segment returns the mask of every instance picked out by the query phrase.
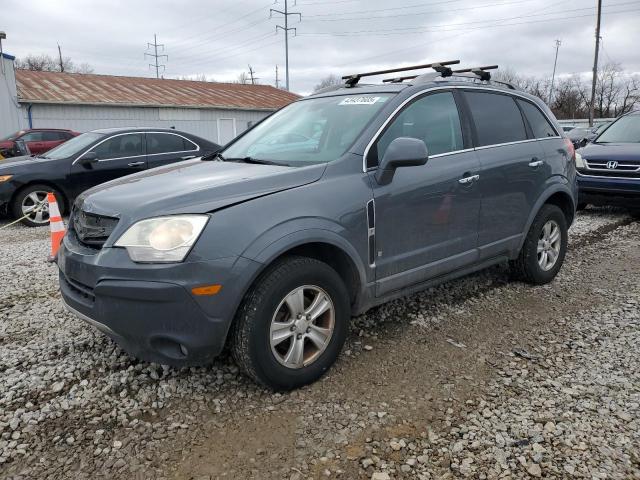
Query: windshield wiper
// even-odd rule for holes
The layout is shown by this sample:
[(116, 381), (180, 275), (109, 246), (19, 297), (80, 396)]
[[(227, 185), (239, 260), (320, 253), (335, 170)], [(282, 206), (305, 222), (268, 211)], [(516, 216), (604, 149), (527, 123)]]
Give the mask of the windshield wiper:
[(242, 158), (237, 158), (227, 159), (227, 161), (235, 161), (253, 164), (275, 165), (280, 166), (290, 166), (289, 164), (282, 162), (271, 161), (271, 160), (258, 159), (249, 156)]
[(204, 156), (200, 159), (203, 161), (210, 161), (217, 160), (226, 161), (226, 160), (220, 152), (216, 152)]

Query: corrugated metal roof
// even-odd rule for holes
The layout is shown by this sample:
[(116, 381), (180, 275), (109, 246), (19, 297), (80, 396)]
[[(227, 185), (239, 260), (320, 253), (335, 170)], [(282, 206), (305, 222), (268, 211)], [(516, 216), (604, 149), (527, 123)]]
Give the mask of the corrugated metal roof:
[(34, 71), (17, 69), (16, 78), (19, 101), (29, 103), (104, 105), (117, 106), (154, 106), (259, 110), (275, 110), (300, 98), (298, 95), (266, 85), (237, 84), (150, 78)]

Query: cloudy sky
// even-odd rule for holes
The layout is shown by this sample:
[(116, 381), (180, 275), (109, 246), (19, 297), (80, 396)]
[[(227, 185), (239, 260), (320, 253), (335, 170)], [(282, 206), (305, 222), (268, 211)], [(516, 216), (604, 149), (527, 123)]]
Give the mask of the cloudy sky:
[[(587, 73), (592, 69), (596, 0), (299, 0), (296, 5), (289, 0), (289, 11), (302, 13), (301, 22), (297, 16), (290, 16), (290, 27), (295, 27), (297, 35), (290, 38), (290, 64), (291, 90), (307, 94), (321, 78), (331, 73), (339, 75), (388, 67), (461, 58), (462, 64), (471, 65), (499, 63), (527, 75), (551, 75), (556, 39), (562, 40), (558, 62), (559, 74)], [(251, 65), (262, 83), (274, 84), (276, 64), (279, 68), (281, 85), (284, 80), (284, 35), (275, 27), (283, 22), (278, 13), (269, 18), (270, 8), (284, 10), (284, 1), (251, 0), (82, 0), (0, 0), (0, 29), (7, 32), (4, 50), (19, 57), (32, 53), (57, 55), (57, 42), (75, 63), (89, 63), (97, 73), (118, 75), (155, 76), (143, 54), (156, 33), (167, 55), (165, 77), (173, 78), (203, 74), (218, 81), (234, 80)], [(602, 60), (620, 62), (627, 71), (640, 72), (640, 0), (603, 0)]]

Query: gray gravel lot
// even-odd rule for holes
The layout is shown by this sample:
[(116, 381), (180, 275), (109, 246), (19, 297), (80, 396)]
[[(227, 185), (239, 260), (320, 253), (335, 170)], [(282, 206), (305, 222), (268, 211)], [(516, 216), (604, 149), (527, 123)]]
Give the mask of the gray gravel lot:
[(59, 301), (56, 267), (44, 261), (48, 253), (48, 230), (12, 226), (0, 232), (0, 478), (275, 478), (292, 479), (315, 478), (584, 478), (640, 478), (640, 250), (640, 225), (621, 212), (590, 209), (580, 215), (571, 232), (571, 245), (563, 271), (554, 283), (540, 288), (509, 282), (506, 268), (498, 267), (382, 306), (354, 319), (351, 336), (336, 367), (322, 381), (294, 393), (276, 394), (259, 388), (244, 378), (226, 356), (205, 368), (176, 369), (135, 361), (102, 335), (65, 313)]

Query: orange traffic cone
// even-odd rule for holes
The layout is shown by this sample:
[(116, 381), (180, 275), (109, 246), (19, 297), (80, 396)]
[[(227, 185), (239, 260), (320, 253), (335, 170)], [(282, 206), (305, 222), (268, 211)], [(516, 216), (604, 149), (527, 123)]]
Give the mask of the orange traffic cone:
[(59, 249), (66, 230), (60, 212), (54, 193), (47, 193), (47, 197), (49, 212), (49, 217), (51, 236), (51, 253), (48, 260), (51, 262), (55, 261)]

